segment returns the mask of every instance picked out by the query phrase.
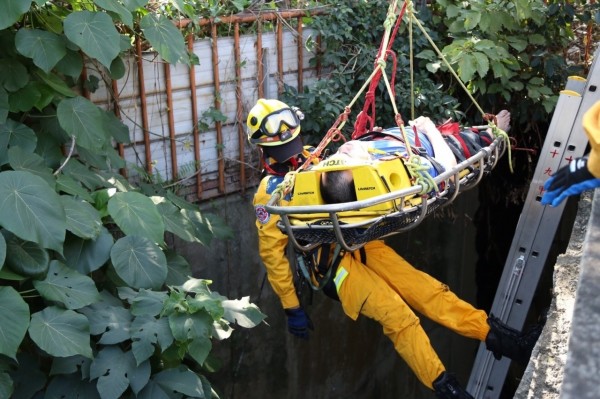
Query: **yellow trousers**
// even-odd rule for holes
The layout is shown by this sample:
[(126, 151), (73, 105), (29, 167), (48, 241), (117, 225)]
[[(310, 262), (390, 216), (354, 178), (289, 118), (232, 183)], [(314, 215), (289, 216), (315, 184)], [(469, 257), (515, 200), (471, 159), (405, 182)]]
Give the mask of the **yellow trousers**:
[(397, 352), (407, 363), (422, 383), (431, 388), (433, 381), (446, 369), (430, 343), (429, 339), (412, 309), (461, 335), (483, 341), (489, 332), (486, 313), (482, 310), (475, 309), (472, 305), (460, 299), (445, 285), (424, 272), (416, 269), (393, 250), (381, 241), (374, 241), (365, 245), (366, 264), (361, 263), (359, 251), (344, 256), (338, 268), (335, 278), (336, 287), (344, 312), (355, 321), (360, 313), (382, 324), (384, 334), (391, 339)]

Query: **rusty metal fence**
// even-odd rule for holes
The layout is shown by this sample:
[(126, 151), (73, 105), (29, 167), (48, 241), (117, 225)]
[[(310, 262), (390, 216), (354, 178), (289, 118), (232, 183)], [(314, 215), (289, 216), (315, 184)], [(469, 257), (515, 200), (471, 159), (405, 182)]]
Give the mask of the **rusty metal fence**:
[[(207, 28), (210, 33), (208, 38), (196, 39), (191, 35), (187, 37), (188, 49), (198, 57), (199, 65), (170, 65), (162, 61), (155, 52), (144, 51), (141, 41), (136, 42), (136, 53), (125, 61), (126, 74), (120, 80), (100, 79), (100, 87), (93, 92), (84, 91), (84, 95), (97, 104), (111, 110), (129, 127), (131, 144), (118, 145), (119, 154), (129, 163), (129, 179), (151, 178), (175, 189), (191, 203), (245, 190), (257, 184), (260, 170), (258, 152), (247, 143), (245, 129), (245, 115), (258, 98), (277, 98), (285, 84), (295, 87), (301, 92), (303, 87), (320, 77), (320, 65), (309, 67), (309, 62), (319, 47), (315, 33), (303, 26), (302, 17), (323, 11), (289, 10), (285, 11), (222, 17), (217, 20), (200, 20), (199, 25)], [(234, 35), (219, 37), (218, 26), (228, 24)], [(83, 76), (101, 72), (92, 65), (87, 65)], [(248, 25), (252, 26), (253, 34), (240, 34)], [(307, 41), (318, 44), (310, 48), (306, 46)]]

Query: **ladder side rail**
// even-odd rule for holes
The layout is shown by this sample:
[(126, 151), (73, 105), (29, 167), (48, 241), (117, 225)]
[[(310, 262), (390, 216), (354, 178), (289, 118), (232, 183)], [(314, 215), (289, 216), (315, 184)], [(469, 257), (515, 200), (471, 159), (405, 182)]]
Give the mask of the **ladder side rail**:
[[(542, 182), (554, 171), (558, 168), (565, 152), (574, 148), (583, 154), (586, 145), (574, 145), (569, 139), (580, 141), (580, 133), (573, 134), (575, 125), (581, 119), (574, 116), (581, 114), (582, 95), (572, 90), (561, 93), (542, 151), (516, 230), (515, 236), (505, 264), (491, 312), (514, 328), (521, 329), (527, 312), (515, 312), (515, 306), (525, 305), (529, 306), (539, 279), (539, 267), (530, 266), (531, 249), (540, 229), (545, 210), (540, 203)], [(497, 398), (501, 391), (510, 362), (505, 359), (497, 362), (486, 349), (481, 343), (467, 388), (475, 398)], [(553, 217), (548, 217), (550, 225), (544, 225), (544, 236), (551, 235), (550, 239), (545, 237), (546, 246), (551, 243), (563, 210), (563, 206), (548, 210), (550, 214), (554, 213)], [(546, 257), (549, 249), (543, 248), (533, 251), (538, 259), (543, 252)], [(532, 276), (530, 269), (534, 271)]]

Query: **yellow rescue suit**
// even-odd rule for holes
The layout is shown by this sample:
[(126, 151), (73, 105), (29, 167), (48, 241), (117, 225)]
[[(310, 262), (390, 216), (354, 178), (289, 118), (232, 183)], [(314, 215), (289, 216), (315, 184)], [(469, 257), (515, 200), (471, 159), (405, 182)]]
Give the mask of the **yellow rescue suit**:
[[(382, 324), (384, 334), (391, 339), (396, 350), (424, 385), (432, 389), (432, 382), (445, 370), (412, 308), (434, 321), (464, 336), (484, 341), (488, 333), (487, 314), (459, 298), (445, 285), (423, 272), (416, 269), (389, 247), (381, 241), (374, 241), (365, 245), (366, 264), (362, 263), (359, 251), (345, 254), (339, 264), (334, 280), (339, 298), (346, 315), (355, 320), (362, 314)], [(295, 292), (290, 264), (285, 255), (288, 239), (276, 225), (281, 217), (267, 212), (264, 206), (270, 200), (272, 192), (284, 178), (279, 176), (266, 176), (261, 182), (253, 199), (256, 213), (260, 255), (267, 271), (268, 278), (284, 309), (299, 307), (299, 301)], [(288, 205), (290, 198), (281, 200), (280, 206)]]
[(591, 148), (589, 155), (587, 166), (591, 174), (596, 178), (600, 178), (600, 101), (597, 102), (584, 114), (582, 124), (589, 141)]

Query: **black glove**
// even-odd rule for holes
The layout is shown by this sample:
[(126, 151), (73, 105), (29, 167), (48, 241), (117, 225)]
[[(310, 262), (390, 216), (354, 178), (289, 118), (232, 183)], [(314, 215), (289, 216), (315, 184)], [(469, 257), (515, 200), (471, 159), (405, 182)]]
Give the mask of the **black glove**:
[(309, 329), (314, 330), (312, 322), (304, 310), (300, 307), (292, 309), (285, 309), (285, 313), (287, 317), (288, 331), (298, 337), (304, 339), (309, 339)]
[(546, 191), (543, 196), (541, 202), (542, 205), (550, 204), (553, 206), (557, 206), (568, 196), (579, 194), (584, 191), (592, 189), (600, 186), (600, 179), (595, 178), (590, 172), (587, 167), (588, 157), (577, 158), (561, 168), (549, 179), (545, 182), (544, 187)]

